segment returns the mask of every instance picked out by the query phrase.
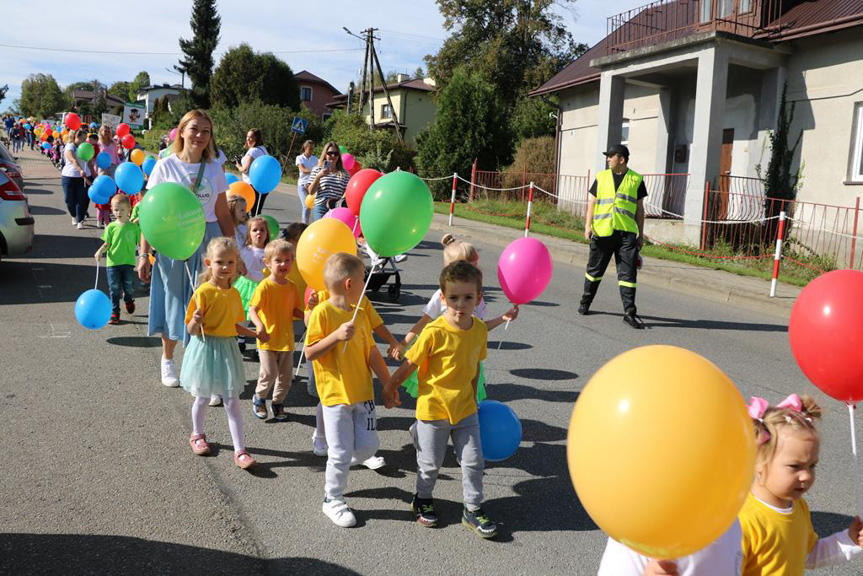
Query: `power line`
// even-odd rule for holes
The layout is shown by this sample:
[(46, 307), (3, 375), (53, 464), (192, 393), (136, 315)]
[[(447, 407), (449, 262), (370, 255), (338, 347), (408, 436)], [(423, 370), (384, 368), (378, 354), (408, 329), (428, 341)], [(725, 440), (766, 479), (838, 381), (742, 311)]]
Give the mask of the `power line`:
[[(55, 48), (4, 44), (0, 44), (0, 48), (7, 48), (55, 52), (95, 54), (114, 55), (163, 55), (178, 56), (184, 54), (181, 52), (149, 52), (127, 51), (109, 51)], [(284, 51), (269, 51), (269, 53), (276, 54), (292, 54), (315, 53), (342, 52), (350, 52), (363, 50), (356, 48), (346, 48), (344, 49), (328, 49), (306, 50)], [(215, 54), (225, 54), (224, 50)]]
[(431, 40), (438, 42), (444, 42), (444, 39), (436, 37), (427, 36), (409, 33), (395, 31), (383, 29), (379, 29), (380, 32), (384, 32), (388, 34), (399, 36), (424, 39)]

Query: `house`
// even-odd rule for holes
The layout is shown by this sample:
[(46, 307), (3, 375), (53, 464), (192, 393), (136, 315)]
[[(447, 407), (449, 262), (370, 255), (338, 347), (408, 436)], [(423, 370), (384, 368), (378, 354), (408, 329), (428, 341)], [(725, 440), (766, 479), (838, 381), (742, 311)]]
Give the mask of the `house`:
[(294, 75), (299, 85), (301, 106), (313, 111), (319, 119), (323, 121), (330, 117), (332, 113), (328, 105), (340, 92), (326, 81), (319, 77), (305, 70)]
[(145, 110), (145, 116), (148, 120), (148, 126), (152, 126), (152, 116), (154, 112), (156, 101), (165, 99), (169, 102), (176, 100), (180, 95), (183, 88), (179, 85), (171, 85), (167, 84), (145, 86), (139, 89), (136, 95), (137, 101), (144, 102)]
[[(802, 136), (791, 169), (802, 169), (803, 185), (796, 198), (802, 201), (852, 207), (863, 190), (863, 0), (659, 0), (608, 19), (608, 36), (531, 94), (535, 97), (557, 94), (560, 108), (557, 144), (558, 174), (594, 174), (605, 167), (602, 151), (621, 141), (631, 148), (631, 167), (639, 172), (663, 175), (663, 183), (648, 201), (648, 216), (683, 216), (674, 239), (696, 243), (705, 210), (706, 187), (724, 194), (736, 190), (763, 195), (756, 167), (766, 165), (770, 158), (769, 135), (776, 127), (783, 89), (787, 85), (786, 101), (795, 105), (789, 140)], [(560, 183), (561, 200), (574, 200), (579, 193)], [(672, 180), (680, 194), (668, 194)]]
[[(72, 109), (79, 110), (85, 104), (91, 111), (99, 95), (99, 94), (93, 91), (83, 90), (72, 90)], [(109, 113), (118, 107), (122, 110), (124, 102), (121, 98), (105, 93), (106, 108)], [(88, 114), (85, 118), (89, 121), (93, 120)], [(96, 121), (100, 121), (97, 117)]]
[[(382, 87), (376, 86), (371, 101), (366, 97), (363, 107), (363, 113), (368, 123), (379, 128), (392, 128), (395, 121), (394, 112), (403, 137), (408, 144), (415, 145), (418, 133), (435, 119), (436, 107), (433, 98), (436, 88), (434, 80), (430, 78), (418, 79), (411, 79), (402, 74), (398, 74), (395, 82), (386, 84), (389, 95), (389, 101)], [(334, 108), (346, 108), (349, 95), (341, 95), (334, 98), (330, 106)], [(361, 96), (356, 93), (351, 95), (352, 101)]]

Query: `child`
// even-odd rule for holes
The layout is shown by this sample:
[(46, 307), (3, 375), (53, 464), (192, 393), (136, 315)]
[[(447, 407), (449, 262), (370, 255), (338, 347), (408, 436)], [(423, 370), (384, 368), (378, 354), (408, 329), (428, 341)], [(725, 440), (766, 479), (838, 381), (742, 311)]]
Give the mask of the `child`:
[[(456, 240), (451, 234), (447, 234), (442, 237), (444, 267), (458, 260), (466, 261), (478, 267), (479, 254), (471, 244)], [(429, 322), (439, 317), (447, 309), (439, 289), (433, 295), (423, 310), (423, 315), (409, 331), (401, 343), (402, 348), (407, 348)], [(489, 331), (507, 321), (512, 321), (517, 318), (519, 309), (516, 304), (505, 314), (484, 323)], [(484, 367), (480, 363), (480, 371), (477, 388), (477, 403), (483, 401), (486, 397)], [(409, 376), (404, 385), (407, 392), (413, 397), (417, 398), (417, 375), (414, 373)], [(473, 314), (481, 320), (485, 320), (486, 308), (486, 301), (482, 299), (477, 304)]]
[[(283, 229), (281, 234), (282, 238), (292, 245), (295, 253), (299, 239), (302, 234), (309, 225), (301, 222), (293, 222)], [(296, 286), (301, 297), (305, 295), (307, 287), (306, 283), (299, 271), (296, 261), (295, 259), (293, 265), (289, 273), (288, 277)]]
[(329, 257), (324, 267), (324, 279), (331, 297), (315, 307), (309, 320), (306, 342), (307, 359), (313, 363), (318, 394), (321, 399), (328, 454), (323, 512), (339, 527), (350, 527), (356, 523), (356, 519), (343, 497), (352, 458), (364, 460), (374, 454), (379, 446), (371, 371), (375, 373), (382, 384), (389, 384), (389, 373), (383, 359), (372, 338), (371, 328), (365, 315), (359, 313), (353, 321), (353, 309), (362, 297), (364, 266), (362, 260), (352, 255), (337, 253)]
[(415, 493), (411, 506), (418, 522), (427, 528), (438, 525), (432, 494), (445, 453), (448, 439), (452, 438), (462, 472), (464, 507), (461, 522), (485, 539), (497, 536), (497, 527), (482, 510), (484, 461), (481, 444), (476, 398), (480, 361), (486, 357), (487, 328), (483, 321), (472, 315), (481, 299), (482, 273), (477, 267), (461, 259), (446, 266), (441, 273), (439, 282), (446, 307), (445, 313), (425, 326), (414, 347), (407, 352), (405, 361), (384, 387), (384, 398), (387, 409), (399, 404), (398, 386), (419, 367), (419, 387), (416, 408), (416, 427), (413, 435), (417, 453), (418, 470)]
[(812, 526), (808, 505), (802, 497), (815, 483), (815, 467), (819, 459), (820, 437), (814, 423), (821, 415), (821, 410), (810, 397), (793, 394), (776, 406), (770, 406), (763, 398), (753, 398), (748, 411), (754, 422), (758, 447), (755, 480), (739, 515), (743, 536), (743, 576), (792, 576), (803, 575), (805, 569), (837, 565), (863, 553), (860, 518), (855, 517), (848, 530), (819, 539)]
[(247, 224), (248, 217), (246, 200), (241, 196), (234, 194), (228, 196), (228, 205), (232, 220), (234, 225), (236, 240), (239, 246), (245, 246), (247, 235)]
[(95, 260), (99, 261), (103, 253), (107, 253), (107, 275), (109, 287), (109, 294), (112, 302), (113, 310), (108, 324), (119, 324), (120, 314), (120, 297), (123, 296), (128, 314), (133, 314), (135, 310), (135, 303), (133, 297), (133, 277), (135, 273), (136, 255), (136, 248), (139, 243), (141, 234), (139, 226), (129, 220), (131, 208), (128, 197), (122, 194), (116, 194), (111, 198), (110, 207), (117, 221), (108, 224), (101, 237), (104, 242), (95, 254)]
[(193, 427), (190, 442), (193, 452), (199, 455), (207, 455), (212, 451), (203, 431), (207, 406), (214, 394), (223, 397), (234, 448), (234, 462), (239, 468), (248, 469), (257, 463), (245, 449), (239, 395), (246, 383), (242, 358), (236, 346), (235, 339), (238, 333), (256, 337), (265, 343), (270, 337), (264, 330), (253, 331), (243, 326), (244, 317), (239, 294), (231, 285), (235, 277), (239, 252), (233, 238), (216, 237), (208, 245), (204, 261), (206, 269), (199, 279), (200, 284), (190, 300), (185, 317), (188, 332), (192, 337), (183, 358), (180, 380), (181, 386), (195, 397), (192, 409)]
[(281, 239), (276, 239), (265, 246), (264, 263), (272, 273), (259, 283), (250, 301), (249, 316), (258, 331), (269, 334), (269, 342), (258, 342), (260, 369), (258, 382), (253, 399), (253, 412), (258, 419), (267, 418), (266, 397), (275, 386), (272, 402), (273, 416), (276, 421), (288, 420), (282, 404), (292, 384), (293, 353), (294, 347), (293, 318), (303, 318), (302, 301), (295, 285), (287, 278), (294, 261), (294, 250), (291, 244)]
[[(265, 275), (264, 271), (266, 267), (263, 260), (265, 247), (270, 240), (268, 223), (262, 218), (253, 218), (248, 220), (248, 225), (240, 252), (241, 260), (239, 264), (240, 276), (235, 283), (235, 287), (240, 294), (245, 314), (248, 319), (249, 304), (255, 289)], [(238, 344), (241, 352), (245, 353), (245, 340), (241, 335), (238, 339)]]

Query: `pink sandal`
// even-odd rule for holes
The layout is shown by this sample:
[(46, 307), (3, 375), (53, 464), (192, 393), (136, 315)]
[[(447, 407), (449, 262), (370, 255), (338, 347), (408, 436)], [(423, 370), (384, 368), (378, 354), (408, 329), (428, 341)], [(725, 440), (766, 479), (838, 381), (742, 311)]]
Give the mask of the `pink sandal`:
[(237, 466), (245, 470), (251, 468), (257, 464), (256, 460), (245, 450), (234, 453), (234, 461)]
[(208, 455), (211, 453), (211, 448), (209, 444), (206, 440), (206, 434), (193, 435), (190, 436), (190, 444), (194, 453), (201, 456)]

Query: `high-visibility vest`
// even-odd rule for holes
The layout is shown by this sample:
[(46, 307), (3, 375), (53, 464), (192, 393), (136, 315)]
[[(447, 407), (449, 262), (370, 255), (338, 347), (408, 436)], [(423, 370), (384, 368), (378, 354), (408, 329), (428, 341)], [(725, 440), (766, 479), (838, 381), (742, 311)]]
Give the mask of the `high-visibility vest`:
[(638, 234), (639, 230), (636, 219), (638, 190), (644, 177), (630, 169), (627, 171), (618, 189), (616, 191), (612, 172), (609, 168), (597, 174), (597, 189), (592, 226), (594, 234), (603, 237), (612, 235), (614, 229)]

